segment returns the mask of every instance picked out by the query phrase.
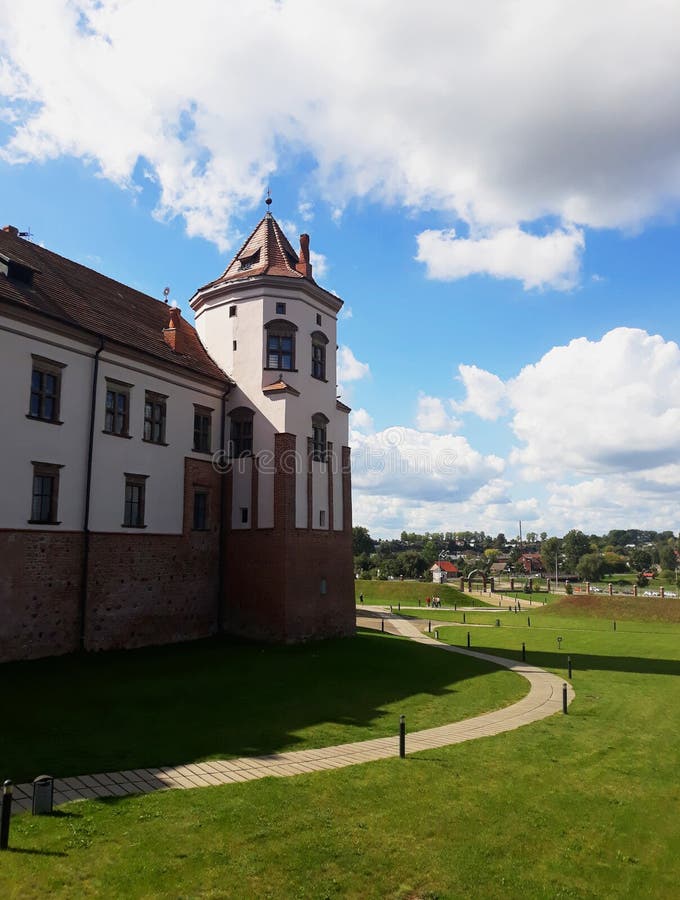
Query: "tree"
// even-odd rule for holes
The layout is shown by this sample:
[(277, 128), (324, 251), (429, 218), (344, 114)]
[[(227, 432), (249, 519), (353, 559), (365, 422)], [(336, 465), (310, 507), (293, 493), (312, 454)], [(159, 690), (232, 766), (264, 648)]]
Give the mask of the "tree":
[(577, 573), (582, 580), (592, 582), (600, 581), (605, 572), (606, 566), (604, 558), (599, 553), (587, 553), (582, 556), (577, 564), (576, 569)]
[(545, 531), (540, 533), (540, 540), (542, 543), (546, 541), (547, 537), (547, 531), (546, 533)]
[(566, 558), (566, 563), (567, 569), (571, 572), (575, 571), (578, 563), (582, 556), (590, 552), (590, 542), (588, 537), (582, 532), (576, 529), (572, 529), (563, 537), (562, 548)]
[(375, 541), (371, 538), (367, 528), (359, 526), (355, 526), (352, 530), (352, 551), (355, 556), (362, 554), (371, 554), (375, 548)]
[(484, 551), (484, 555), (491, 563), (495, 562), (499, 554), (499, 550), (493, 548), (489, 548)]
[(677, 564), (676, 561), (675, 551), (673, 546), (669, 544), (665, 544), (660, 546), (658, 550), (659, 561), (662, 568), (666, 570), (674, 570)]
[(560, 550), (560, 541), (555, 536), (542, 541), (541, 549), (540, 553), (542, 562), (545, 569), (548, 573), (555, 572), (556, 560)]
[(644, 548), (636, 548), (629, 553), (629, 565), (631, 569), (637, 572), (643, 572), (649, 569), (653, 562), (653, 557), (650, 551)]
[(493, 541), (493, 547), (501, 551), (505, 546), (507, 542), (506, 537), (504, 533), (499, 533)]

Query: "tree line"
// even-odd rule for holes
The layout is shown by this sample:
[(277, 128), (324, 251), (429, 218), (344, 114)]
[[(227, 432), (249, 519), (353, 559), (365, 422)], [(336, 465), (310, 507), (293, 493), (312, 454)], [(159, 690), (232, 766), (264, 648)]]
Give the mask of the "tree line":
[(521, 541), (518, 535), (508, 540), (503, 532), (493, 536), (481, 531), (411, 533), (403, 531), (398, 539), (381, 540), (372, 538), (367, 528), (356, 525), (353, 529), (353, 547), (355, 572), (363, 577), (384, 578), (425, 578), (434, 563), (444, 558), (456, 564), (462, 576), (466, 576), (475, 568), (489, 573), (494, 562), (505, 561), (509, 572), (525, 573), (521, 558), (524, 553), (538, 554), (546, 574), (555, 574), (556, 566), (561, 578), (567, 575), (595, 583), (604, 577), (629, 572), (637, 573), (639, 585), (647, 584), (645, 573), (660, 572), (663, 578), (674, 577), (678, 561), (678, 541), (673, 532), (635, 529), (614, 529), (603, 535), (587, 534), (575, 528), (560, 537), (528, 532)]

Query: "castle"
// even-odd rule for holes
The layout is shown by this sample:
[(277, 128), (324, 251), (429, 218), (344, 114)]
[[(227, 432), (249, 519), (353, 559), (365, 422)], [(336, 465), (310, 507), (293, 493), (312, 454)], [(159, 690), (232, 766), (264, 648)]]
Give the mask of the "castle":
[(5, 372), (0, 388), (4, 427), (0, 439), (0, 661), (33, 658), (75, 651), (126, 648), (188, 640), (223, 633), (264, 640), (289, 642), (354, 633), (354, 604), (351, 541), (351, 481), (347, 407), (336, 398), (336, 328), (342, 301), (313, 281), (307, 234), (296, 252), (268, 210), (221, 276), (197, 290), (191, 299), (195, 328), (175, 308), (27, 241), (10, 225), (0, 231), (0, 354)]

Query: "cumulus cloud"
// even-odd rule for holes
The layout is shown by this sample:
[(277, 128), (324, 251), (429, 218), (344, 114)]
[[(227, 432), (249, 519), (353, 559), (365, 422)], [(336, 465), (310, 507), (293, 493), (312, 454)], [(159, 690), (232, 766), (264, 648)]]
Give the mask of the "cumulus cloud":
[(516, 279), (521, 280), (525, 289), (549, 287), (560, 290), (570, 289), (577, 284), (580, 268), (580, 256), (584, 246), (583, 231), (573, 228), (556, 230), (544, 236), (530, 234), (517, 227), (508, 227), (479, 238), (458, 238), (455, 230), (441, 231), (425, 230), (417, 236), (418, 251), (416, 259), (426, 264), (427, 277), (440, 280), (454, 280), (476, 274), (487, 274), (496, 278)]
[(353, 431), (351, 436), (353, 468), (353, 485), (361, 492), (378, 496), (393, 495), (419, 501), (459, 502), (470, 498), (482, 487), (500, 476), (504, 469), (504, 461), (493, 454), (484, 455), (475, 450), (464, 437), (453, 435), (442, 435), (396, 426), (373, 434)]
[(363, 432), (371, 432), (374, 427), (374, 420), (365, 408), (358, 408), (350, 413), (350, 428)]
[(465, 398), (461, 401), (452, 401), (451, 405), (456, 411), (473, 413), (485, 420), (492, 421), (498, 418), (505, 410), (507, 403), (506, 386), (499, 377), (474, 365), (460, 364), (459, 369), (459, 379), (462, 383), (466, 392)]
[[(132, 187), (139, 160), (157, 177), (159, 218), (184, 217), (187, 231), (225, 245), (234, 241), (231, 218), (259, 203), (271, 175), (295, 154), (313, 163), (304, 198), (328, 199), (337, 222), (351, 198), (367, 198), (444, 211), (472, 227), (469, 239), (431, 231), (429, 243), (421, 236), (423, 258), (437, 278), (481, 271), (535, 285), (570, 285), (576, 276), (581, 226), (630, 226), (677, 207), (680, 191), (677, 110), (680, 105), (680, 6), (660, 0), (628, 5), (613, 0), (569, 5), (533, 0), (512, 4), (390, 0), (350, 0), (336, 5), (303, 0), (234, 2), (195, 0), (188, 16), (179, 0), (166, 0), (160, 17), (156, 0), (54, 0), (40, 5), (40, 27), (36, 27), (34, 4), (3, 3), (0, 87), (5, 99), (0, 114), (11, 126), (2, 157), (14, 163), (68, 156), (82, 158), (118, 185)], [(576, 226), (538, 237), (529, 225), (547, 217)], [(509, 246), (516, 246), (529, 262), (507, 260)]]
[(513, 453), (513, 460), (525, 467), (530, 477), (560, 476), (567, 472), (596, 475), (600, 473), (639, 472), (660, 469), (676, 461), (680, 455), (680, 349), (676, 343), (638, 329), (621, 327), (608, 332), (598, 342), (580, 338), (548, 352), (536, 364), (527, 366), (507, 386), (509, 401), (513, 411), (512, 428), (521, 444)]
[(310, 249), (310, 261), (312, 265), (313, 276), (316, 281), (320, 281), (324, 279), (328, 273), (329, 267), (328, 261), (325, 255)]
[(419, 430), (424, 431), (436, 432), (453, 431), (457, 429), (460, 423), (449, 415), (442, 400), (438, 398), (426, 395), (421, 393), (418, 398), (416, 417), (416, 424)]
[(358, 361), (349, 347), (343, 345), (339, 347), (337, 360), (338, 376), (338, 381), (343, 382), (357, 381), (365, 378), (370, 375), (370, 368), (368, 363)]

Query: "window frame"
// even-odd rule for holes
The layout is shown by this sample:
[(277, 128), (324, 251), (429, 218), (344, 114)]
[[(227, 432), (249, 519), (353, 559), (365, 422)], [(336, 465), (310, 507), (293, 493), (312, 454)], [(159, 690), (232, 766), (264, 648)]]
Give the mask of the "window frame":
[(327, 426), (330, 420), (324, 414), (319, 412), (312, 416), (312, 439), (311, 449), (313, 461), (324, 463), (327, 462), (328, 452)]
[[(130, 421), (131, 389), (133, 385), (115, 380), (115, 379), (106, 378), (106, 386), (104, 410), (104, 426), (103, 433), (113, 436), (125, 438), (130, 438)], [(119, 431), (115, 429), (116, 419), (119, 414), (116, 409), (117, 399), (115, 400), (112, 412), (109, 412), (109, 406), (108, 402), (110, 393), (116, 398), (121, 397), (125, 398), (125, 408), (123, 424), (123, 428)], [(110, 414), (113, 418), (113, 428), (108, 428), (108, 420)]]
[[(254, 419), (254, 411), (248, 407), (242, 406), (236, 408), (229, 413), (230, 421), (229, 454), (230, 458), (240, 458), (253, 456)], [(249, 425), (249, 434), (244, 432), (243, 426)]]
[[(52, 424), (64, 424), (60, 420), (62, 377), (62, 371), (66, 368), (66, 364), (31, 353), (32, 363), (29, 398), (29, 406), (27, 417), (35, 421), (40, 421)], [(44, 383), (45, 378), (54, 378), (54, 391), (48, 394)], [(44, 406), (47, 400), (52, 400), (52, 413), (48, 416), (44, 414)], [(34, 386), (34, 379), (36, 374), (40, 376), (41, 382), (38, 390)], [(37, 412), (33, 412), (34, 404), (34, 397), (37, 397), (38, 408)]]
[(318, 380), (326, 382), (326, 348), (329, 342), (328, 338), (322, 331), (314, 331), (311, 335), (311, 376)]
[[(166, 436), (167, 418), (167, 395), (163, 395), (156, 392), (147, 390), (145, 393), (144, 412), (143, 439), (144, 442), (163, 446), (167, 446)], [(160, 431), (157, 440), (154, 436), (154, 426), (160, 426)], [(156, 409), (160, 411), (159, 420), (155, 421), (155, 413)], [(149, 416), (147, 410), (151, 406), (151, 415)], [(147, 438), (147, 424), (150, 436)]]
[[(213, 409), (194, 403), (193, 452), (210, 454), (212, 451), (212, 419)], [(197, 426), (197, 420), (207, 420), (207, 430), (203, 430), (200, 422)]]
[[(296, 334), (298, 327), (290, 321), (282, 319), (275, 319), (265, 323), (265, 364), (264, 369), (282, 372), (296, 372), (295, 362), (296, 352)], [(285, 340), (290, 340), (290, 348), (284, 348), (281, 342)], [(290, 357), (290, 365), (284, 365), (285, 357)], [(272, 346), (273, 341), (277, 342), (277, 346)]]
[[(122, 528), (146, 528), (146, 483), (149, 476), (141, 474), (129, 473), (124, 473), (125, 482), (124, 499), (124, 510)], [(137, 499), (128, 498), (128, 488), (131, 493), (134, 488), (140, 490)], [(137, 509), (137, 515), (133, 518), (133, 510), (136, 505)]]
[[(61, 523), (58, 519), (58, 507), (60, 472), (64, 465), (36, 461), (32, 461), (33, 473), (32, 482), (30, 518), (28, 520), (28, 524), (51, 525), (60, 525)], [(38, 514), (36, 516), (36, 500), (38, 498), (48, 498), (49, 508), (47, 515), (43, 515), (41, 507), (37, 510)], [(40, 480), (41, 486), (49, 479), (50, 487), (49, 493), (36, 493), (36, 483)]]

